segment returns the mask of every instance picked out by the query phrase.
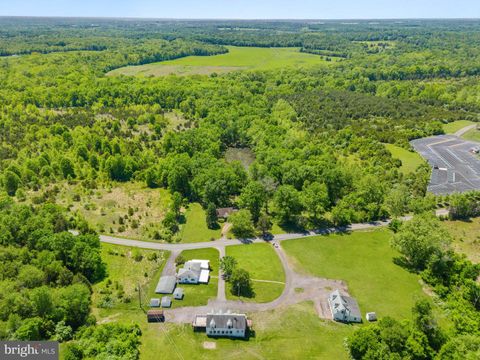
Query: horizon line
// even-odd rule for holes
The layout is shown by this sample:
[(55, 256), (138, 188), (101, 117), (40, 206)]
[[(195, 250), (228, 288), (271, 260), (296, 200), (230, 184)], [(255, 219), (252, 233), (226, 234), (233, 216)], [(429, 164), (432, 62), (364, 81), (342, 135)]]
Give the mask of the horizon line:
[(200, 18), (188, 17), (184, 18), (170, 17), (138, 17), (134, 16), (130, 17), (124, 16), (87, 16), (49, 15), (0, 15), (0, 18), (26, 18), (49, 19), (105, 19), (128, 20), (153, 20), (198, 21), (268, 21), (378, 21), (405, 20), (464, 20), (480, 20), (480, 17), (405, 17), (365, 18), (232, 18), (224, 17)]

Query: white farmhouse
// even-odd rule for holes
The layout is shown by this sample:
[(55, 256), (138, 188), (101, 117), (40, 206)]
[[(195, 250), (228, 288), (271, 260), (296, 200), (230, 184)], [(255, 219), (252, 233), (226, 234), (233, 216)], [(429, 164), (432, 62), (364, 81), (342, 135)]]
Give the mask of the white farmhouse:
[(183, 268), (179, 269), (177, 279), (179, 283), (188, 284), (209, 283), (209, 260), (190, 260), (185, 263)]
[(362, 319), (359, 307), (357, 302), (354, 298), (346, 296), (340, 294), (339, 290), (337, 289), (329, 295), (328, 299), (328, 303), (331, 310), (332, 316), (335, 321), (350, 323), (351, 322), (362, 322)]
[(245, 338), (248, 326), (247, 319), (246, 315), (242, 314), (230, 313), (220, 313), (215, 313), (207, 314), (206, 323), (206, 332), (207, 336), (220, 337), (224, 337)]

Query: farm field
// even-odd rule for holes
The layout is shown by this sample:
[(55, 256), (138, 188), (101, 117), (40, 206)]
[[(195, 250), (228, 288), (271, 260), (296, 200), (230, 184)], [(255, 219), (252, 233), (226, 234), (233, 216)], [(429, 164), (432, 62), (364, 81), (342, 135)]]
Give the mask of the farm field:
[[(202, 332), (194, 333), (190, 325), (160, 324), (147, 324), (143, 320), (144, 314), (139, 314), (136, 320), (140, 322), (142, 331), (142, 344), (140, 348), (140, 359), (145, 360), (153, 359), (160, 354), (166, 358), (178, 359), (181, 352), (183, 359), (230, 359), (234, 360), (271, 359), (349, 359), (344, 347), (344, 338), (350, 335), (355, 327), (320, 320), (311, 303), (302, 303), (286, 308), (278, 308), (272, 311), (250, 314), (249, 318), (253, 320), (255, 335), (247, 340), (215, 339), (209, 338)], [(215, 344), (215, 349), (204, 349), (204, 342), (211, 342)], [(132, 323), (136, 317), (132, 313)]]
[(480, 263), (480, 218), (474, 218), (469, 221), (445, 221), (444, 224), (454, 239), (453, 246), (457, 252), (464, 254), (473, 262)]
[[(208, 304), (208, 299), (217, 297), (219, 259), (219, 252), (213, 248), (206, 248), (208, 249), (186, 250), (180, 254), (183, 258), (186, 261), (194, 259), (201, 259), (210, 260), (210, 265), (211, 269), (210, 276), (210, 280), (208, 284), (200, 284), (196, 285), (188, 284), (179, 284), (176, 286), (184, 289), (185, 295), (184, 300), (173, 300), (172, 304), (172, 308), (187, 306), (199, 306)], [(152, 297), (155, 295), (155, 286), (153, 286), (151, 290)], [(177, 269), (182, 266), (178, 266)]]
[(413, 151), (409, 151), (405, 149), (395, 145), (391, 144), (385, 144), (385, 146), (392, 155), (392, 157), (401, 160), (402, 164), (400, 171), (405, 174), (413, 172), (421, 165), (425, 163), (422, 157), (417, 153)]
[(304, 67), (321, 64), (325, 65), (330, 63), (323, 60), (321, 56), (305, 53), (301, 53), (298, 48), (273, 48), (243, 47), (227, 46), (229, 53), (210, 56), (190, 56), (173, 60), (156, 63), (137, 66), (129, 66), (113, 70), (106, 75), (108, 76), (123, 75), (133, 76), (164, 76), (172, 74), (184, 76), (197, 74), (200, 75), (208, 75), (214, 73), (224, 73), (241, 70), (267, 70), (288, 67)]
[(200, 204), (196, 203), (191, 203), (185, 213), (186, 223), (181, 226), (180, 230), (180, 234), (181, 242), (187, 243), (198, 242), (204, 242), (220, 238), (221, 234), (221, 228), (216, 229), (212, 230), (207, 227), (205, 211)]
[[(256, 295), (252, 298), (238, 297), (231, 293), (229, 284), (226, 285), (226, 293), (227, 299), (260, 302), (270, 302), (280, 296), (283, 291), (284, 287), (285, 276), (282, 265), (272, 245), (260, 243), (261, 244), (240, 245), (228, 246), (226, 249), (226, 255), (233, 256), (238, 262), (238, 267), (247, 270), (253, 280), (253, 289)], [(260, 280), (275, 281), (273, 283), (258, 281), (254, 280)]]
[(418, 277), (397, 265), (392, 260), (398, 255), (390, 246), (391, 233), (385, 230), (355, 232), (348, 234), (339, 234), (286, 241), (282, 242), (282, 246), (296, 265), (297, 271), (304, 272), (317, 276), (333, 279), (343, 279), (347, 284), (351, 295), (357, 299), (362, 313), (375, 311), (379, 317), (390, 316), (398, 319), (409, 318), (414, 301), (424, 295)]
[(443, 126), (443, 130), (444, 130), (446, 134), (453, 134), (459, 130), (460, 130), (465, 127), (476, 123), (473, 122), (468, 120), (460, 120), (445, 124)]

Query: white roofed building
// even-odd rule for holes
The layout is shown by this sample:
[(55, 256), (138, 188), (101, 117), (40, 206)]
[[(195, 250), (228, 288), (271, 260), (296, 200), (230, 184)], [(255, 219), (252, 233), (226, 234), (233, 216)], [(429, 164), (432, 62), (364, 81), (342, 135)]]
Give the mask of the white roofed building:
[(183, 268), (179, 269), (177, 276), (178, 283), (188, 284), (209, 283), (209, 260), (190, 260), (185, 263)]
[(353, 322), (362, 322), (362, 319), (359, 307), (357, 302), (354, 298), (340, 294), (340, 291), (337, 289), (329, 295), (328, 299), (328, 303), (332, 313), (333, 320), (346, 323)]

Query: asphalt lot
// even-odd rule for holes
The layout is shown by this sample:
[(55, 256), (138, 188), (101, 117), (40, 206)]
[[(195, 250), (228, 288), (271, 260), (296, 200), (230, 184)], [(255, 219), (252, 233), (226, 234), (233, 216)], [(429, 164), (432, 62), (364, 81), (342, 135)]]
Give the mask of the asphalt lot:
[(474, 190), (480, 190), (480, 156), (471, 153), (471, 149), (480, 146), (480, 143), (463, 140), (454, 135), (442, 135), (433, 137), (419, 139), (411, 141), (411, 144), (418, 153), (425, 159), (426, 159), (432, 168), (432, 172), (428, 191), (437, 194), (447, 194), (457, 192), (464, 192)]

